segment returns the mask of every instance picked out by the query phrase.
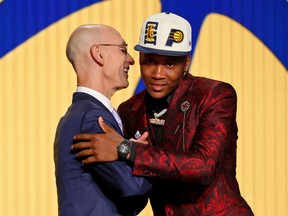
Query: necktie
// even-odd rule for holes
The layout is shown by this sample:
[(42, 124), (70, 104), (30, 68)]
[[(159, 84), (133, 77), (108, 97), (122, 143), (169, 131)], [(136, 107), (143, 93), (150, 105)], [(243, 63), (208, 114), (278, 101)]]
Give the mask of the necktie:
[(112, 114), (117, 122), (119, 127), (120, 127), (120, 128), (123, 134), (123, 128), (121, 119), (117, 111), (116, 111), (113, 107)]

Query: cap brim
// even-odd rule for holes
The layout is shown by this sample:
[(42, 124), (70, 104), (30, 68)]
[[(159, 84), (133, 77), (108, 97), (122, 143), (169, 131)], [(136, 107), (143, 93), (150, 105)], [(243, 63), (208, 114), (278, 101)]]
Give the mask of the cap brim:
[(133, 48), (137, 51), (150, 54), (155, 54), (169, 56), (185, 56), (190, 54), (190, 51), (186, 52), (182, 52), (172, 51), (162, 50), (150, 48), (147, 48), (140, 45), (137, 45)]

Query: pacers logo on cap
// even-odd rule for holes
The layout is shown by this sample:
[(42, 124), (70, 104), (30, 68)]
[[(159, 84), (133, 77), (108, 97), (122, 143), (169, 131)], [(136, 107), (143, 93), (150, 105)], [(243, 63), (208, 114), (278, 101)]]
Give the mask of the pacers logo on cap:
[(162, 12), (148, 17), (142, 25), (138, 44), (134, 46), (134, 49), (140, 52), (144, 53), (148, 53), (161, 55), (172, 56), (184, 56), (190, 54), (191, 48), (192, 30), (190, 25), (188, 21), (181, 17), (175, 14)]
[(156, 44), (157, 34), (158, 23), (156, 22), (147, 22), (146, 26), (145, 35), (145, 39), (144, 44), (149, 43), (151, 43), (155, 45)]
[(171, 29), (171, 30), (166, 43), (166, 46), (172, 46), (172, 45), (174, 42), (179, 43), (183, 40), (184, 36), (183, 32), (180, 30), (175, 29)]

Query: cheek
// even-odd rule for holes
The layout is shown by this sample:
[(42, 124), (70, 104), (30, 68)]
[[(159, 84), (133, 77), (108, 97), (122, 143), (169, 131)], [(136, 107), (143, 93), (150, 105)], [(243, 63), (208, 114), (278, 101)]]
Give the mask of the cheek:
[(141, 76), (144, 82), (148, 80), (151, 76), (152, 72), (146, 68), (142, 66), (140, 67), (141, 75)]
[(168, 86), (169, 90), (171, 90), (177, 88), (183, 77), (182, 72), (180, 73), (175, 73), (175, 70), (173, 73), (169, 74), (167, 74), (166, 79), (168, 81), (169, 85), (169, 88)]
[(168, 86), (167, 91), (170, 92), (177, 88), (179, 85), (180, 81), (177, 80), (177, 81), (170, 82)]
[(170, 83), (175, 83), (173, 84), (178, 85), (180, 81), (181, 81), (183, 77), (183, 73), (182, 70), (170, 70), (172, 71), (168, 71), (166, 74), (166, 77), (168, 81), (169, 79)]

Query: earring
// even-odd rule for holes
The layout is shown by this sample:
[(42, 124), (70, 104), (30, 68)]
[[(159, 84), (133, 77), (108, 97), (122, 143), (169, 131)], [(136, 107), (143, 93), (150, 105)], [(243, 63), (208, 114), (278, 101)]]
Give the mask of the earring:
[(184, 78), (187, 74), (187, 71), (185, 71), (183, 75)]

